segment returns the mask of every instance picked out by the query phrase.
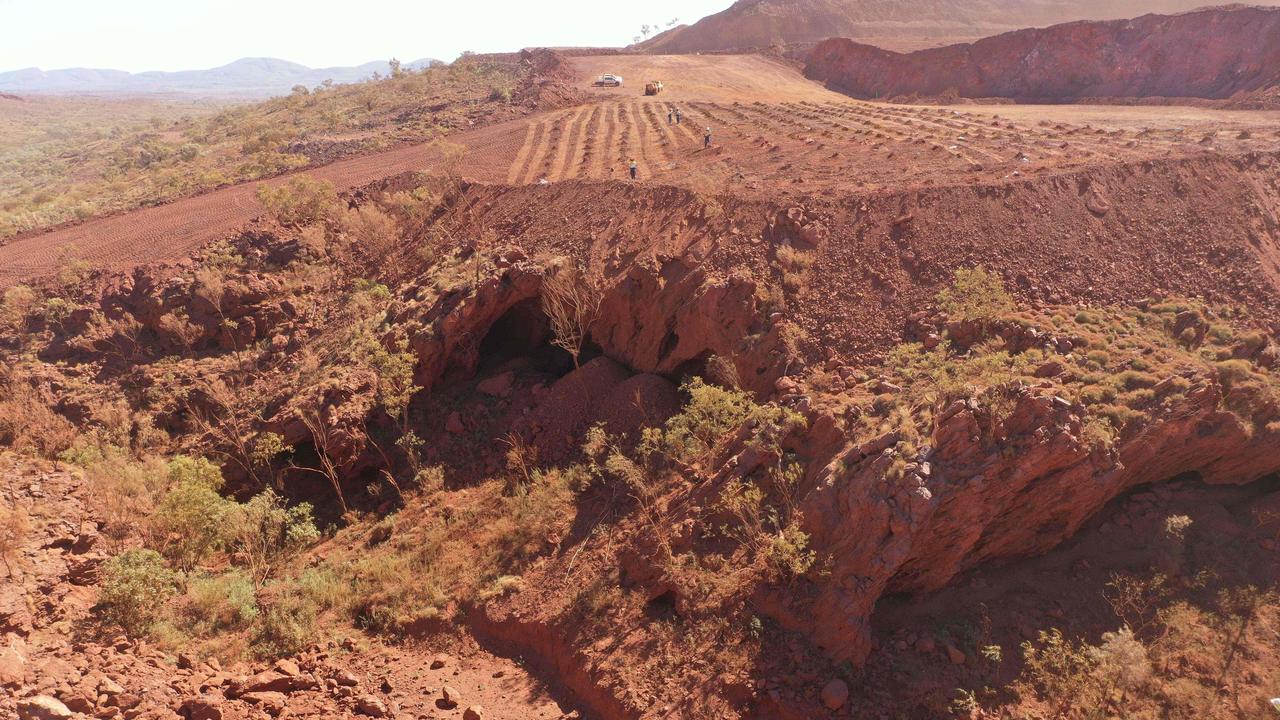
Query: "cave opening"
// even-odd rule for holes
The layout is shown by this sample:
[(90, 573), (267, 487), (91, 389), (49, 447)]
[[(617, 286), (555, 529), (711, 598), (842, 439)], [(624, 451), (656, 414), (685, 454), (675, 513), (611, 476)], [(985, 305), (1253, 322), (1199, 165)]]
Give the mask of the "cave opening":
[[(543, 310), (537, 297), (524, 300), (512, 306), (492, 324), (479, 344), (477, 356), (476, 375), (484, 376), (517, 366), (554, 377), (560, 377), (575, 369), (571, 353), (553, 343), (555, 338), (549, 318)], [(580, 355), (580, 362), (584, 363), (601, 353), (599, 348), (590, 342), (586, 342)]]

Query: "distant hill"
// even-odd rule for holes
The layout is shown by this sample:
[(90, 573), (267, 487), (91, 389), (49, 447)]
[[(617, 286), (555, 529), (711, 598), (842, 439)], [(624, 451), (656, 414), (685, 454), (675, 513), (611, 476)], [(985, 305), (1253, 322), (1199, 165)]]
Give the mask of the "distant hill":
[[(245, 58), (217, 68), (191, 71), (130, 73), (118, 70), (75, 68), (48, 71), (32, 68), (0, 73), (0, 92), (25, 93), (155, 94), (168, 93), (211, 95), (266, 96), (286, 93), (299, 84), (312, 87), (328, 79), (340, 84), (362, 81), (375, 73), (388, 74), (387, 61), (375, 61), (352, 67), (311, 68), (283, 60), (268, 58)], [(405, 69), (418, 69), (434, 62), (428, 58), (404, 64)]]
[(1176, 15), (1147, 15), (1129, 20), (1068, 23), (1041, 29), (1028, 29), (986, 38), (974, 43), (900, 54), (845, 39), (830, 39), (819, 44), (808, 57), (805, 75), (862, 98), (879, 98), (903, 96), (984, 98), (1001, 97), (1025, 101), (1070, 101), (1091, 98), (1189, 98), (1250, 100), (1264, 106), (1280, 85), (1280, 8), (1236, 6), (1195, 11)]
[[(781, 44), (810, 44), (830, 37), (911, 39), (938, 38), (973, 39), (1029, 27), (1039, 27), (1078, 20), (1104, 20), (1130, 18), (1147, 13), (1177, 13), (1205, 6), (1205, 0), (738, 0), (730, 8), (687, 26), (677, 27), (636, 46), (650, 54), (706, 52), (760, 48)], [(1280, 5), (1280, 0), (1259, 0), (1258, 5)]]

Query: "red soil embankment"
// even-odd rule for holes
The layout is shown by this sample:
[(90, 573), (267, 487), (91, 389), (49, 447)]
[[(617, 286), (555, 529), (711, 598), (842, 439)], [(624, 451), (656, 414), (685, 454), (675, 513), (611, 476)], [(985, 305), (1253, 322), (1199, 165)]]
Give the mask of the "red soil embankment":
[(1148, 15), (1129, 20), (1071, 23), (1007, 33), (973, 43), (900, 54), (837, 37), (818, 44), (807, 60), (806, 75), (859, 97), (878, 98), (910, 95), (1012, 98), (1025, 101), (1069, 101), (1092, 97), (1185, 97), (1223, 99), (1250, 95), (1280, 85), (1280, 9), (1240, 6), (1202, 10), (1176, 15)]

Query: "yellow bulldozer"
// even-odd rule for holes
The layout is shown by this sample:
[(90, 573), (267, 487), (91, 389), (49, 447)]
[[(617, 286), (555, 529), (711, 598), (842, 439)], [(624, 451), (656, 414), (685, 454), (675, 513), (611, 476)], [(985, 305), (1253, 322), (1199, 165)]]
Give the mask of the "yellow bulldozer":
[(663, 88), (663, 82), (655, 80), (646, 84), (644, 88), (644, 96), (655, 96), (662, 92)]

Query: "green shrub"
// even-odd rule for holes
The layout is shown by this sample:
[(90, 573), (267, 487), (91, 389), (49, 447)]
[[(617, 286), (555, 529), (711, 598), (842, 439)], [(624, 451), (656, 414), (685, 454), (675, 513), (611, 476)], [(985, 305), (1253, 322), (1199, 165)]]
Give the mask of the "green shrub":
[(308, 503), (301, 503), (291, 507), (286, 505), (285, 500), (271, 489), (267, 489), (247, 502), (234, 507), (228, 514), (226, 523), (230, 543), (242, 553), (246, 564), (257, 583), (265, 582), (276, 570), (280, 563), (320, 537), (312, 516), (312, 506)]
[(252, 624), (261, 615), (256, 600), (255, 589), (251, 578), (240, 570), (232, 570), (223, 574), (197, 577), (189, 580), (186, 601), (182, 614), (191, 630), (197, 634), (206, 635), (216, 632), (242, 629)]
[(130, 636), (142, 635), (161, 616), (166, 604), (176, 591), (176, 576), (166, 566), (160, 554), (152, 550), (135, 549), (127, 551), (107, 562), (104, 568), (99, 600), (103, 620), (120, 626)]
[(221, 468), (206, 458), (178, 455), (169, 460), (167, 464), (169, 482), (174, 485), (190, 482), (206, 486), (216, 491), (221, 489), (224, 483)]
[(302, 596), (291, 592), (284, 592), (277, 595), (273, 601), (263, 612), (253, 637), (253, 643), (257, 654), (266, 657), (276, 657), (295, 654), (302, 651), (316, 640), (317, 614), (315, 606)]
[(1013, 312), (1016, 308), (1015, 302), (1006, 289), (999, 275), (977, 266), (972, 268), (963, 268), (955, 270), (952, 286), (939, 292), (936, 297), (937, 306), (952, 320), (965, 321), (990, 320)]

